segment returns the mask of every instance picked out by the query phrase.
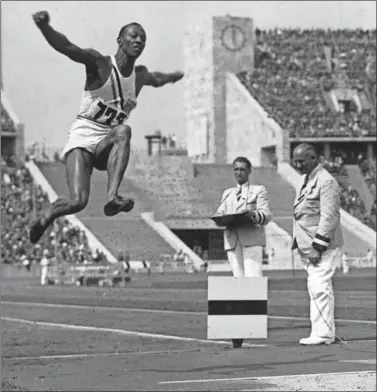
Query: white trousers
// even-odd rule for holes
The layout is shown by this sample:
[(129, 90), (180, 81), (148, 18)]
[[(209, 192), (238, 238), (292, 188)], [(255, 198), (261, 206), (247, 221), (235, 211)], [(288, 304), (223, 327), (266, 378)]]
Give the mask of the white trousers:
[(263, 246), (243, 246), (238, 239), (235, 248), (227, 251), (227, 257), (233, 272), (233, 276), (238, 277), (262, 277), (263, 275), (262, 265), (263, 253)]
[(349, 270), (349, 264), (347, 259), (342, 259), (341, 261), (343, 273), (346, 274), (348, 274)]
[(336, 269), (340, 262), (340, 247), (326, 251), (322, 253), (320, 262), (315, 266), (308, 264), (308, 259), (306, 255), (299, 252), (302, 261), (306, 266), (307, 274), (308, 272), (307, 284), (310, 300), (311, 337), (331, 338), (335, 338), (334, 297), (332, 282), (332, 278)]
[(41, 285), (46, 285), (47, 281), (47, 268), (42, 268), (41, 273)]

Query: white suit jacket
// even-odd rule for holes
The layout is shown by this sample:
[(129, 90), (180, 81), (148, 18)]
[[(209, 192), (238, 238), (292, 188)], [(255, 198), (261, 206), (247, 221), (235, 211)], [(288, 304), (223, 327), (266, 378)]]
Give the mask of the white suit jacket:
[(314, 248), (322, 252), (322, 251), (339, 247), (343, 245), (343, 239), (340, 220), (340, 188), (334, 177), (319, 164), (309, 176), (308, 182), (304, 189), (300, 192), (305, 180), (305, 175), (298, 187), (293, 209), (294, 220), (293, 231), (293, 242), (292, 249), (298, 248), (302, 253), (309, 253), (310, 249)]
[(251, 222), (248, 224), (237, 227), (229, 227), (224, 230), (224, 249), (229, 250), (234, 249), (238, 239), (242, 246), (265, 246), (266, 240), (264, 226), (270, 222), (272, 215), (269, 206), (269, 202), (267, 192), (264, 186), (255, 185), (248, 183), (242, 185), (242, 193), (240, 203), (237, 202), (237, 187), (230, 188), (224, 191), (221, 202), (216, 214), (230, 214), (247, 210), (250, 211), (257, 211), (258, 221), (256, 224)]

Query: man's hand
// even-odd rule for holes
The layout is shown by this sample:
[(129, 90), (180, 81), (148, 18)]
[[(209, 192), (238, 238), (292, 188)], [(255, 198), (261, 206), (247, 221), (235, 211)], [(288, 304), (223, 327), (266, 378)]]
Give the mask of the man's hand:
[(249, 217), (253, 223), (257, 223), (258, 217), (256, 211), (247, 211), (245, 215)]
[(314, 266), (316, 266), (319, 262), (321, 257), (321, 253), (317, 250), (313, 248), (312, 247), (309, 253), (308, 258), (309, 264), (311, 264)]
[(49, 24), (50, 20), (50, 17), (47, 11), (41, 11), (32, 15), (34, 21), (39, 28), (40, 28)]

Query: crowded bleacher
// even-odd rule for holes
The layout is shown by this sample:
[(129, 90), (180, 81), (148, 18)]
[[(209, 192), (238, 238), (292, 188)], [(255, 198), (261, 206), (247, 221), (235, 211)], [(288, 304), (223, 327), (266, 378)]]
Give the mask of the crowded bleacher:
[[(329, 106), (324, 93), (334, 88), (341, 83), (346, 87), (360, 91), (373, 92), (375, 102), (375, 76), (372, 77), (370, 70), (375, 69), (376, 31), (358, 29), (354, 30), (345, 29), (341, 30), (317, 29), (276, 29), (264, 31), (256, 29), (255, 72), (244, 71), (237, 74), (240, 80), (271, 117), (275, 119), (280, 126), (289, 132), (290, 137), (320, 137), (351, 136), (355, 137), (376, 135), (376, 117), (375, 110), (359, 110), (353, 100), (347, 104), (340, 103), (338, 112)], [(375, 212), (367, 211), (357, 191), (346, 182), (347, 173), (340, 155), (321, 162), (337, 178), (342, 190), (342, 208), (371, 227), (375, 228)], [(376, 186), (375, 166), (364, 160), (360, 167), (366, 181), (375, 198)], [(326, 57), (325, 47), (331, 48), (331, 58)]]
[(341, 207), (353, 216), (375, 230), (376, 229), (375, 220), (375, 212), (366, 210), (364, 203), (356, 189), (352, 188), (348, 181), (348, 173), (344, 165), (344, 159), (341, 153), (335, 153), (326, 160), (323, 156), (318, 157), (320, 162), (337, 180), (342, 190), (341, 195)]
[(38, 264), (43, 257), (47, 257), (52, 261), (59, 263), (67, 262), (76, 264), (101, 263), (107, 262), (106, 257), (97, 250), (93, 252), (89, 249), (88, 241), (84, 232), (75, 227), (67, 219), (58, 219), (53, 228), (41, 242), (34, 246), (28, 241), (28, 227), (34, 215), (41, 211), (49, 202), (47, 197), (40, 187), (33, 184), (33, 180), (27, 168), (22, 166), (12, 170), (7, 166), (3, 166), (1, 184), (1, 210), (2, 214), (1, 251), (3, 263), (15, 263), (20, 265), (27, 260), (27, 265)]
[[(339, 81), (335, 76), (328, 59), (324, 47), (330, 47), (334, 56), (330, 62), (332, 67), (339, 69), (345, 85), (359, 91), (371, 91), (375, 103), (376, 88), (371, 69), (375, 67), (376, 31), (352, 30), (336, 30), (314, 29), (310, 30), (290, 29), (277, 29), (264, 31), (256, 29), (255, 68), (254, 72), (244, 71), (238, 74), (240, 80), (268, 113), (272, 117), (293, 137), (376, 136), (376, 117), (375, 110), (361, 110), (352, 102), (346, 106), (341, 102), (338, 113), (328, 106), (324, 93), (334, 88)], [(19, 166), (14, 156), (2, 152), (1, 205), (2, 216), (1, 251), (3, 263), (21, 263), (26, 259), (32, 264), (37, 263), (46, 255), (57, 262), (84, 263), (107, 263), (105, 255), (97, 251), (93, 253), (90, 249), (84, 232), (73, 226), (65, 219), (58, 219), (51, 232), (41, 242), (34, 246), (29, 243), (27, 230), (32, 219), (49, 203), (47, 197), (39, 186), (35, 185), (29, 172), (25, 166)], [(358, 163), (362, 174), (375, 200), (371, 211), (367, 211), (364, 204), (357, 191), (351, 187), (347, 180), (347, 173), (342, 155), (335, 154), (327, 160), (320, 156), (320, 161), (338, 181), (342, 189), (341, 198), (341, 205), (343, 209), (370, 227), (376, 230), (376, 164), (361, 158)], [(16, 132), (14, 123), (4, 107), (1, 107), (1, 127), (3, 132)], [(162, 141), (163, 147), (175, 148), (177, 136), (171, 135), (168, 140), (165, 136)], [(51, 159), (43, 147), (40, 153), (40, 161), (47, 161)], [(33, 159), (36, 155), (35, 146), (28, 153), (29, 159)], [(203, 255), (196, 249), (197, 254)]]
[(376, 161), (370, 163), (367, 159), (361, 158), (358, 163), (361, 172), (363, 176), (365, 181), (369, 188), (375, 199), (376, 197)]
[(358, 163), (359, 167), (364, 179), (370, 190), (374, 199), (374, 202), (371, 208), (370, 215), (369, 213), (370, 219), (370, 225), (375, 231), (377, 227), (376, 218), (377, 209), (376, 204), (376, 159), (373, 163), (362, 157), (361, 158)]
[(366, 70), (371, 53), (376, 51), (376, 31), (352, 30), (336, 30), (314, 29), (310, 30), (292, 29), (278, 29), (263, 31), (256, 29), (256, 36), (257, 43), (254, 72), (244, 71), (238, 74), (241, 81), (264, 108), (283, 128), (289, 131), (291, 137), (360, 136), (376, 135), (376, 116), (374, 110), (365, 110), (358, 112), (355, 106), (351, 105), (346, 109), (341, 105), (339, 112), (332, 110), (326, 103), (323, 91), (328, 91), (335, 86), (335, 75), (329, 68), (324, 49), (325, 46), (332, 47), (336, 54), (332, 62), (332, 66), (336, 65), (341, 71), (338, 75), (343, 77), (344, 86), (361, 90), (370, 88)]

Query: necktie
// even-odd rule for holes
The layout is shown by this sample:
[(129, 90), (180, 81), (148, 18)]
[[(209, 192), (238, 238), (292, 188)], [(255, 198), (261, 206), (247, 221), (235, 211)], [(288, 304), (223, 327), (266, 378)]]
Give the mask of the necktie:
[(236, 195), (237, 200), (237, 204), (239, 204), (241, 199), (242, 192), (242, 188), (240, 187), (238, 187)]
[(309, 177), (310, 176), (306, 175), (304, 181), (304, 182), (300, 191), (300, 193), (303, 191), (307, 184), (309, 179)]
[(306, 174), (304, 181), (304, 182), (300, 190), (299, 199), (301, 199), (303, 190), (304, 190), (308, 182), (309, 178), (308, 174), (307, 176)]

